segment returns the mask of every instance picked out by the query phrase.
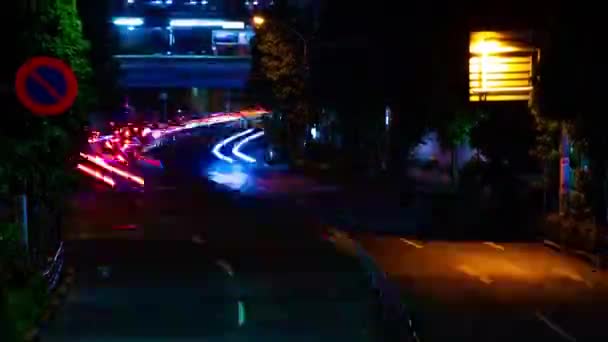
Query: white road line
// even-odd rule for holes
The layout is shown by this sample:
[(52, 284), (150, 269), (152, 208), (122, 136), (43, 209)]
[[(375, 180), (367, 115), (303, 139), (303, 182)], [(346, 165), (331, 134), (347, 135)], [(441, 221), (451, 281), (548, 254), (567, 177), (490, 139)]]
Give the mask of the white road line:
[(574, 271), (563, 268), (555, 268), (551, 271), (556, 275), (572, 280), (576, 282), (584, 283), (587, 287), (592, 288), (593, 288), (593, 284), (589, 281), (581, 276), (581, 275)]
[(154, 188), (154, 191), (172, 191), (177, 189), (177, 187), (175, 186), (158, 186)]
[(216, 262), (218, 266), (222, 268), (230, 277), (234, 276), (234, 272), (232, 266), (226, 261), (222, 259), (221, 259)]
[(560, 250), (562, 249), (560, 245), (552, 241), (548, 240), (544, 239), (546, 240), (543, 240), (543, 243), (546, 245), (554, 248)]
[(504, 251), (505, 250), (504, 246), (496, 244), (497, 243), (491, 242), (483, 242), (483, 244), (498, 250)]
[(193, 235), (192, 238), (192, 242), (196, 244), (201, 244), (205, 243), (205, 240), (203, 239), (198, 235)]
[(409, 240), (404, 238), (400, 238), (401, 241), (418, 249), (422, 249), (424, 246), (415, 242)]
[(482, 274), (477, 271), (466, 265), (462, 265), (457, 268), (457, 269), (462, 272), (471, 277), (475, 278), (479, 280), (485, 284), (488, 285), (493, 283), (493, 280), (489, 278), (489, 277)]
[(239, 326), (241, 326), (245, 324), (246, 318), (246, 313), (244, 304), (240, 299), (238, 302), (238, 322)]
[(535, 315), (538, 319), (544, 323), (551, 329), (563, 338), (567, 340), (572, 342), (576, 342), (578, 340), (572, 336), (567, 333), (560, 327), (556, 324), (551, 321), (544, 315), (541, 312), (537, 311)]

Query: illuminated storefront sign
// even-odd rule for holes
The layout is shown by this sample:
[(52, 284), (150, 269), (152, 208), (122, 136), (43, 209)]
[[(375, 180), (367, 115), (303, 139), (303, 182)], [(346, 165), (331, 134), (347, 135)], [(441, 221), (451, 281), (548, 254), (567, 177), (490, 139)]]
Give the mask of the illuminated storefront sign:
[(524, 34), (508, 32), (473, 32), (470, 36), (469, 85), (470, 102), (482, 101), (525, 101), (529, 99), (532, 88), (532, 72), (538, 55), (537, 50), (531, 44)]

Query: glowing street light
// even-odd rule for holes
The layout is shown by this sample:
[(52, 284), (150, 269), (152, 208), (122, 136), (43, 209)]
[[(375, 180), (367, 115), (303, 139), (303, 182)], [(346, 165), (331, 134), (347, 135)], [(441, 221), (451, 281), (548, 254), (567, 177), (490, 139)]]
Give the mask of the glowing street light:
[(255, 15), (252, 20), (254, 25), (258, 27), (263, 25), (265, 22), (265, 18), (261, 16)]

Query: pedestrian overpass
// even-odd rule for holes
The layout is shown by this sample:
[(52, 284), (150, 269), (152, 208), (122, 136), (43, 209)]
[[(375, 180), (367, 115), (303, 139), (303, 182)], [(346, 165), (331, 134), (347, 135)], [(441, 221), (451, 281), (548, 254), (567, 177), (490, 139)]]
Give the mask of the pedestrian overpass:
[(198, 55), (159, 55), (116, 55), (115, 57), (119, 64), (120, 70), (120, 84), (126, 88), (198, 88), (241, 89), (245, 88), (251, 68), (251, 56), (220, 56)]

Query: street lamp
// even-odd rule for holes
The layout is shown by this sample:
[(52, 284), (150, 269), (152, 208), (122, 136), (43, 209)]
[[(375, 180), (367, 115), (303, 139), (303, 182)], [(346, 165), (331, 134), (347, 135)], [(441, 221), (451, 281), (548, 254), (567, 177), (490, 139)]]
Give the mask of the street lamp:
[(257, 28), (265, 23), (265, 18), (261, 16), (254, 16), (253, 19), (253, 23)]

